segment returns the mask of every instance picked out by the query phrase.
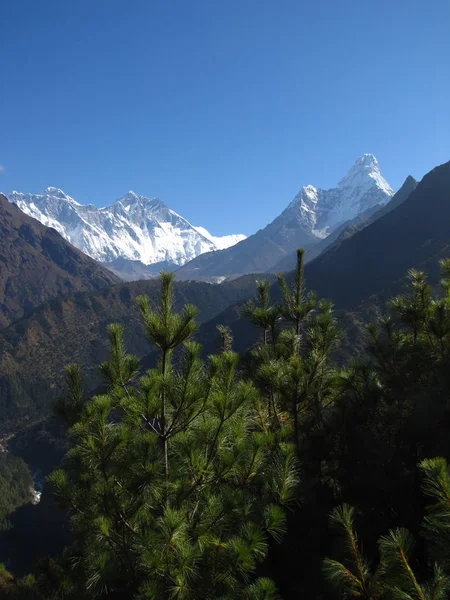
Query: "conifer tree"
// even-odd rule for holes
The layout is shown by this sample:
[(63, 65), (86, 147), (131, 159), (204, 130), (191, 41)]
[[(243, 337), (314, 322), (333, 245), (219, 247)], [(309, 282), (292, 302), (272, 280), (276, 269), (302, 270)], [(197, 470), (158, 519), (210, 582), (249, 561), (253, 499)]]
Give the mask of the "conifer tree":
[(341, 530), (345, 542), (346, 556), (343, 561), (328, 559), (324, 561), (324, 576), (338, 593), (340, 598), (362, 598), (366, 600), (387, 600), (393, 598), (405, 600), (445, 600), (450, 589), (450, 580), (441, 566), (435, 563), (431, 570), (431, 576), (425, 583), (421, 583), (412, 565), (411, 556), (415, 545), (413, 536), (404, 528), (396, 528), (380, 538), (378, 544), (380, 558), (377, 566), (371, 567), (368, 560), (362, 555), (360, 544), (354, 528), (354, 509), (345, 504), (332, 511), (330, 518), (331, 524)]
[(354, 521), (355, 511), (353, 507), (344, 504), (335, 508), (330, 515), (330, 525), (341, 532), (345, 546), (345, 558), (342, 562), (331, 559), (324, 559), (324, 576), (344, 598), (363, 598), (367, 600), (375, 600), (381, 597), (382, 593), (379, 569), (372, 572), (366, 558), (362, 555), (359, 540), (354, 527)]
[[(303, 278), (303, 265), (304, 251), (300, 248), (297, 253), (297, 263), (292, 286), (289, 287), (283, 274), (277, 276), (281, 291), (282, 303), (278, 306), (270, 306), (269, 285), (267, 281), (258, 283), (258, 303), (247, 303), (244, 313), (255, 325), (261, 327), (265, 333), (271, 324), (278, 324), (280, 314), (284, 320), (280, 334), (271, 334), (270, 344), (264, 332), (262, 347), (257, 345), (252, 354), (253, 362), (251, 369), (253, 379), (266, 400), (269, 417), (276, 416), (272, 421), (275, 427), (282, 422), (289, 422), (292, 427), (292, 439), (299, 455), (301, 447), (301, 438), (320, 423), (322, 412), (330, 403), (336, 389), (335, 371), (331, 366), (331, 356), (339, 336), (339, 332), (330, 302), (321, 300), (316, 307), (316, 295), (312, 292), (305, 294)], [(276, 314), (276, 321), (271, 319)]]
[(429, 500), (426, 510), (426, 514), (423, 525), (424, 534), (430, 546), (430, 554), (433, 560), (443, 567), (447, 573), (450, 573), (450, 469), (446, 460), (442, 457), (421, 460), (420, 467), (423, 477), (423, 489), (425, 494)]
[[(258, 392), (252, 384), (239, 379), (237, 355), (223, 342), (223, 352), (203, 363), (198, 344), (188, 340), (195, 328), (195, 310), (188, 306), (179, 313), (173, 311), (172, 277), (163, 273), (161, 280), (161, 296), (155, 310), (144, 297), (138, 299), (149, 341), (159, 350), (159, 366), (140, 376), (138, 360), (125, 351), (121, 326), (113, 325), (109, 328), (110, 358), (99, 367), (107, 384), (107, 393), (88, 399), (81, 412), (67, 411), (78, 416), (70, 431), (75, 444), (67, 457), (65, 468), (52, 474), (50, 480), (61, 503), (72, 510), (73, 538), (65, 556), (72, 566), (71, 597), (81, 598), (108, 597), (159, 599), (259, 598), (269, 600), (276, 597), (276, 588), (269, 579), (255, 577), (256, 566), (267, 556), (269, 538), (281, 541), (285, 528), (285, 509), (295, 498), (297, 483), (297, 466), (293, 447), (274, 435), (267, 423), (260, 419)], [(77, 395), (78, 378), (69, 378), (73, 388), (68, 402), (70, 407)]]
[[(191, 339), (195, 329), (195, 308), (174, 311), (172, 275), (162, 274), (159, 302), (154, 307), (145, 296), (138, 299), (145, 330), (159, 360), (156, 368), (143, 373), (138, 360), (126, 352), (121, 325), (108, 327), (109, 359), (99, 366), (105, 382), (104, 393), (85, 399), (80, 368), (72, 364), (65, 370), (70, 393), (55, 408), (69, 428), (73, 444), (63, 467), (50, 478), (61, 503), (71, 510), (73, 534), (70, 545), (58, 561), (48, 563), (45, 577), (38, 578), (35, 585), (18, 582), (12, 597), (58, 598), (235, 599), (269, 599), (278, 597), (275, 582), (267, 578), (266, 558), (270, 540), (281, 541), (289, 525), (287, 546), (272, 544), (270, 570), (286, 599), (297, 598), (298, 587), (305, 597), (330, 597), (324, 587), (324, 575), (338, 598), (364, 598), (368, 600), (443, 600), (450, 595), (450, 472), (448, 468), (450, 415), (450, 261), (442, 261), (442, 295), (429, 286), (424, 273), (410, 270), (407, 289), (388, 304), (388, 313), (368, 328), (367, 352), (337, 369), (332, 358), (340, 335), (331, 303), (306, 294), (303, 279), (303, 254), (301, 250), (292, 286), (280, 275), (281, 305), (271, 305), (268, 282), (258, 282), (257, 299), (247, 304), (244, 313), (263, 333), (243, 364), (232, 350), (232, 333), (225, 327), (218, 327), (218, 355), (202, 360), (200, 347)], [(331, 525), (340, 529), (345, 552), (322, 563), (326, 516), (332, 508)], [(358, 507), (358, 537), (350, 504)], [(307, 561), (311, 568), (296, 571)]]
[(222, 353), (227, 351), (232, 350), (233, 338), (230, 328), (222, 325), (217, 325), (217, 329), (220, 335), (221, 344), (220, 349)]
[(288, 287), (284, 274), (280, 273), (277, 277), (280, 287), (282, 295), (282, 304), (280, 308), (283, 317), (289, 322), (293, 324), (296, 335), (299, 338), (301, 331), (301, 326), (303, 322), (314, 308), (316, 303), (316, 297), (314, 292), (309, 292), (306, 296), (304, 290), (304, 249), (301, 248), (297, 250), (297, 261), (292, 286)]
[(167, 422), (166, 389), (167, 379), (170, 375), (172, 352), (192, 335), (196, 328), (195, 319), (198, 310), (193, 305), (186, 305), (181, 313), (173, 313), (173, 286), (174, 274), (170, 272), (162, 272), (160, 278), (161, 288), (157, 310), (151, 310), (147, 296), (141, 296), (137, 299), (140, 307), (149, 343), (157, 347), (161, 351), (160, 369), (163, 380), (160, 392), (161, 407), (158, 417), (161, 438), (164, 449), (164, 461), (166, 477), (169, 478), (168, 449), (168, 438), (171, 427)]
[(65, 366), (65, 371), (68, 394), (57, 399), (53, 407), (53, 411), (66, 426), (70, 427), (80, 419), (85, 401), (81, 369), (80, 365), (72, 363)]
[(252, 301), (247, 302), (242, 311), (242, 315), (248, 319), (253, 324), (262, 329), (262, 337), (263, 345), (267, 345), (269, 341), (273, 344), (276, 340), (277, 327), (277, 323), (280, 317), (280, 308), (274, 305), (270, 306), (270, 284), (268, 280), (256, 281), (257, 291), (257, 297), (256, 302)]

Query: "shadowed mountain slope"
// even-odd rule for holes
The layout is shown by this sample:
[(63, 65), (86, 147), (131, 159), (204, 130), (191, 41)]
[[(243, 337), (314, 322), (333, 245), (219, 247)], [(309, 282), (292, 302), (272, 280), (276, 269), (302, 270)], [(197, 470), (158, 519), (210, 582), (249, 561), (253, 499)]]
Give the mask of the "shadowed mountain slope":
[[(366, 315), (373, 314), (371, 307), (380, 305), (392, 295), (401, 292), (405, 275), (410, 268), (426, 268), (431, 284), (437, 284), (440, 276), (439, 260), (450, 256), (450, 161), (428, 173), (409, 195), (381, 217), (350, 237), (336, 244), (305, 267), (305, 279), (307, 288), (316, 291), (319, 298), (330, 298), (337, 309), (346, 313), (362, 311)], [(209, 352), (213, 349), (212, 336), (218, 324), (229, 325), (236, 339), (236, 350), (243, 350), (255, 341), (257, 330), (240, 317), (241, 304), (227, 307), (223, 313), (216, 316), (209, 322), (202, 325), (199, 334), (199, 339)], [(271, 287), (273, 301), (279, 300), (278, 285)]]
[[(403, 185), (388, 204), (383, 206), (377, 205), (366, 210), (365, 212), (351, 220), (346, 222), (340, 226), (328, 236), (316, 244), (311, 248), (305, 252), (305, 264), (312, 261), (330, 248), (342, 242), (389, 212), (405, 201), (418, 185), (417, 181), (412, 176), (408, 176)], [(273, 273), (294, 270), (296, 259), (296, 249), (290, 255), (286, 257), (271, 269)]]
[(337, 187), (325, 190), (310, 185), (303, 187), (286, 209), (271, 223), (263, 229), (232, 247), (225, 250), (207, 253), (192, 260), (177, 270), (177, 280), (217, 280), (249, 273), (273, 271), (273, 267), (280, 261), (299, 247), (310, 248), (343, 224), (375, 207), (388, 203), (394, 194), (392, 189), (382, 176), (376, 158), (371, 154), (365, 154), (358, 159), (344, 178), (338, 183)]
[(96, 290), (120, 282), (118, 277), (63, 239), (55, 230), (47, 227), (25, 214), (0, 194), (0, 326), (4, 326), (28, 313), (36, 306), (55, 297), (82, 291)]
[(437, 260), (449, 255), (450, 243), (450, 162), (438, 167), (427, 174), (405, 201), (353, 236), (330, 249), (307, 266), (305, 270), (308, 286), (316, 290), (320, 297), (331, 297), (337, 307), (354, 306), (371, 296), (385, 290), (389, 291), (393, 284), (404, 277), (409, 268), (429, 267), (431, 277), (438, 273)]
[[(150, 351), (135, 298), (141, 294), (147, 294), (152, 302), (158, 297), (159, 283), (156, 279), (112, 286), (93, 293), (77, 293), (69, 297), (55, 298), (33, 310), (29, 315), (0, 330), (0, 411), (6, 421), (33, 420), (40, 413), (44, 416), (50, 400), (59, 394), (65, 364), (76, 361), (86, 367), (86, 383), (89, 390), (97, 382), (97, 365), (106, 358), (107, 326), (115, 321), (125, 326), (125, 340), (129, 351), (141, 357)], [(241, 302), (253, 294), (255, 289), (255, 277), (247, 276), (225, 284), (218, 285), (196, 282), (175, 283), (175, 305), (178, 309), (187, 303), (194, 304), (199, 309), (198, 320), (200, 324), (211, 319), (230, 305)]]

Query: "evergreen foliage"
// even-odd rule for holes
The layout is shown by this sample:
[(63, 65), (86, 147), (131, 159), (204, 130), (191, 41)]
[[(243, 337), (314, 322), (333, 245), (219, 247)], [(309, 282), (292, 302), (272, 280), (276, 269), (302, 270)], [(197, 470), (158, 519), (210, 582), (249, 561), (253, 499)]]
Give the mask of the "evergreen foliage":
[(278, 280), (282, 294), (283, 302), (280, 309), (283, 316), (286, 320), (294, 325), (296, 335), (299, 336), (302, 323), (315, 307), (316, 299), (314, 292), (310, 292), (305, 296), (303, 279), (304, 273), (304, 249), (297, 249), (297, 260), (294, 279), (291, 290), (286, 282), (285, 276), (281, 273), (276, 276)]
[(331, 524), (341, 529), (345, 541), (346, 557), (342, 562), (330, 559), (324, 561), (324, 576), (340, 593), (343, 598), (357, 597), (372, 600), (396, 598), (404, 600), (444, 600), (450, 591), (450, 579), (444, 568), (445, 560), (448, 555), (445, 539), (450, 523), (448, 509), (448, 469), (445, 459), (440, 458), (422, 461), (421, 467), (425, 474), (424, 492), (433, 498), (434, 502), (428, 509), (429, 516), (425, 519), (424, 528), (436, 544), (430, 551), (437, 556), (444, 554), (442, 563), (436, 562), (429, 565), (429, 579), (421, 583), (419, 576), (415, 571), (412, 559), (415, 541), (410, 532), (404, 528), (396, 528), (380, 538), (378, 542), (379, 554), (379, 563), (371, 569), (368, 560), (363, 556), (354, 526), (354, 509), (345, 504), (333, 510), (330, 517)]
[(232, 350), (233, 339), (227, 327), (218, 327), (217, 355), (204, 358), (194, 337), (196, 309), (188, 305), (179, 312), (174, 311), (172, 274), (161, 274), (159, 300), (153, 305), (145, 296), (137, 299), (148, 341), (159, 353), (158, 367), (143, 373), (138, 360), (126, 351), (123, 326), (109, 325), (109, 359), (99, 366), (106, 386), (99, 395), (85, 399), (79, 366), (67, 366), (68, 393), (55, 407), (68, 427), (72, 446), (62, 467), (49, 478), (61, 503), (72, 512), (72, 542), (59, 559), (43, 563), (35, 582), (7, 580), (8, 594), (35, 594), (35, 598), (258, 599), (289, 599), (442, 600), (450, 596), (450, 366), (450, 261), (442, 261), (441, 291), (431, 288), (423, 271), (410, 270), (405, 292), (388, 303), (386, 313), (366, 329), (365, 352), (342, 365), (338, 360), (340, 332), (332, 304), (306, 291), (303, 276), (303, 253), (300, 249), (292, 284), (279, 274), (280, 304), (271, 304), (269, 282), (258, 281), (256, 299), (246, 304), (243, 313), (261, 333), (258, 343), (241, 358)]
[(256, 281), (257, 291), (257, 302), (249, 301), (243, 308), (242, 313), (250, 322), (262, 329), (262, 342), (266, 346), (270, 339), (273, 343), (276, 339), (276, 328), (280, 315), (280, 309), (276, 306), (270, 306), (270, 283), (266, 280), (260, 281)]
[(32, 478), (28, 468), (24, 461), (17, 457), (9, 455), (7, 452), (0, 451), (0, 530), (7, 529), (10, 525), (8, 517), (15, 509), (31, 500), (31, 491), (34, 487)]
[(157, 368), (140, 375), (138, 361), (124, 350), (122, 326), (109, 326), (110, 359), (99, 366), (107, 386), (107, 392), (89, 399), (79, 413), (80, 384), (77, 371), (73, 366), (68, 369), (69, 394), (66, 404), (58, 403), (59, 413), (72, 416), (70, 433), (74, 442), (64, 469), (53, 473), (50, 480), (61, 503), (72, 509), (73, 543), (66, 552), (66, 559), (73, 567), (68, 573), (70, 597), (191, 598), (276, 598), (276, 588), (269, 579), (256, 577), (257, 565), (267, 556), (269, 539), (281, 541), (286, 525), (286, 508), (294, 501), (298, 479), (294, 450), (282, 432), (273, 432), (261, 415), (257, 391), (251, 382), (240, 380), (237, 373), (238, 357), (224, 341), (222, 354), (201, 361), (199, 345), (189, 339), (195, 329), (195, 309), (187, 305), (179, 314), (173, 311), (172, 274), (162, 273), (159, 303), (154, 309), (143, 296), (138, 299), (148, 339), (161, 353)]

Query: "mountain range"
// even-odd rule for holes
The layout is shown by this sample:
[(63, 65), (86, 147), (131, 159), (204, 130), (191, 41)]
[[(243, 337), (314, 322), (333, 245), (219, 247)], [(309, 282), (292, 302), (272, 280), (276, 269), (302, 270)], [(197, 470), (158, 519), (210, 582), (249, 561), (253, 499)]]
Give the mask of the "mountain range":
[[(398, 206), (407, 199), (412, 192), (417, 187), (418, 183), (412, 176), (408, 176), (403, 184), (388, 203), (383, 206), (376, 205), (366, 210), (355, 217), (346, 221), (335, 229), (332, 233), (308, 249), (305, 253), (305, 264), (306, 264), (319, 256), (327, 250), (343, 241), (377, 220)], [(269, 270), (274, 273), (289, 271), (294, 269), (296, 263), (297, 253), (295, 249)]]
[(169, 208), (159, 198), (148, 198), (130, 191), (124, 196), (110, 205), (103, 208), (97, 208), (92, 205), (82, 205), (58, 188), (48, 187), (42, 193), (36, 194), (22, 193), (15, 191), (7, 195), (8, 199), (19, 207), (23, 212), (36, 219), (46, 226), (54, 228), (63, 237), (90, 257), (105, 264), (116, 261), (114, 270), (119, 271), (120, 260), (128, 260), (140, 263), (145, 266), (151, 266), (158, 263), (166, 267), (173, 268), (186, 262), (205, 252), (223, 249), (242, 240), (246, 236), (239, 234), (220, 237), (212, 236), (205, 228), (193, 226), (185, 219)]
[[(0, 409), (11, 419), (33, 419), (59, 390), (63, 364), (73, 361), (92, 366), (105, 356), (106, 326), (112, 322), (121, 322), (125, 327), (125, 340), (129, 350), (142, 357), (148, 352), (135, 301), (137, 294), (146, 293), (154, 300), (159, 290), (156, 280), (117, 284), (118, 280), (102, 266), (75, 249), (57, 233), (27, 216), (3, 199), (0, 221), (5, 242), (1, 261), (10, 269), (23, 258), (24, 296), (29, 303), (18, 308), (2, 308), (4, 315), (0, 332)], [(387, 296), (400, 291), (407, 268), (424, 267), (429, 270), (432, 283), (439, 281), (438, 260), (450, 254), (450, 162), (433, 170), (418, 183), (410, 176), (393, 198), (390, 192), (376, 198), (381, 186), (376, 185), (374, 197), (351, 210), (363, 210), (358, 216), (337, 225), (338, 220), (329, 218), (335, 231), (315, 244), (323, 244), (329, 239), (331, 244), (305, 266), (306, 286), (333, 300), (346, 331), (368, 317), (365, 307), (380, 305)], [(245, 275), (217, 285), (193, 281), (177, 282), (175, 288), (177, 307), (188, 301), (200, 307), (200, 327), (197, 337), (207, 353), (215, 351), (218, 343), (217, 324), (229, 325), (236, 336), (234, 348), (239, 351), (249, 347), (257, 334), (256, 329), (241, 317), (242, 304), (255, 292), (255, 275)], [(82, 277), (77, 286), (57, 285), (41, 291), (49, 274), (59, 282), (59, 255), (70, 257), (70, 270), (62, 281), (71, 281), (69, 275)], [(37, 269), (37, 276), (33, 274), (34, 258), (28, 258), (31, 251), (38, 251), (47, 271)], [(40, 240), (50, 238), (60, 251), (49, 254), (44, 240), (43, 248)], [(275, 302), (280, 296), (275, 284), (270, 293)], [(8, 278), (5, 268), (0, 270), (1, 283)], [(28, 229), (37, 230), (36, 239), (27, 234)], [(87, 271), (77, 271), (80, 264), (86, 265)], [(381, 207), (384, 198), (391, 200)], [(17, 252), (7, 254), (4, 248)], [(90, 369), (89, 381), (95, 372)], [(274, 283), (273, 274), (267, 276)], [(309, 253), (316, 247), (312, 243)]]
[(191, 279), (209, 281), (219, 280), (252, 272), (264, 272), (273, 271), (277, 264), (299, 247), (312, 248), (326, 238), (341, 225), (361, 215), (380, 208), (389, 202), (394, 193), (392, 189), (381, 174), (376, 158), (371, 154), (365, 154), (356, 161), (345, 177), (341, 179), (336, 188), (325, 190), (310, 185), (304, 186), (284, 211), (271, 223), (263, 229), (232, 247), (219, 251), (203, 254), (177, 270), (177, 279), (184, 280)]
[(104, 208), (80, 204), (59, 189), (50, 187), (39, 194), (27, 194), (14, 191), (7, 198), (28, 215), (55, 229), (66, 239), (90, 257), (107, 265), (112, 271), (125, 280), (154, 278), (162, 269), (177, 270), (177, 279), (216, 282), (248, 273), (275, 271), (280, 263), (300, 246), (307, 249), (316, 246), (326, 248), (331, 234), (353, 219), (365, 220), (392, 199), (393, 191), (381, 174), (376, 158), (370, 153), (359, 158), (335, 188), (324, 190), (310, 185), (304, 186), (283, 212), (269, 225), (247, 238), (242, 234), (214, 237), (204, 227), (195, 227), (158, 199), (139, 196), (131, 191), (112, 204)]
[[(402, 292), (408, 270), (412, 268), (425, 269), (432, 285), (437, 287), (441, 276), (439, 260), (450, 257), (450, 161), (427, 173), (419, 183), (409, 176), (402, 187), (393, 198), (382, 210), (382, 214), (351, 234), (342, 237), (328, 249), (304, 267), (305, 287), (316, 292), (319, 298), (330, 298), (339, 317), (346, 337), (350, 330), (359, 329), (360, 325), (376, 318), (378, 310), (392, 296)], [(240, 315), (243, 303), (231, 306), (201, 327), (198, 334), (199, 341), (203, 344), (206, 354), (214, 349), (211, 337), (218, 324), (228, 326), (235, 337), (235, 350), (242, 351), (254, 344), (257, 333), (256, 328)], [(279, 286), (273, 283), (270, 294), (272, 303), (280, 300)], [(355, 349), (347, 338), (346, 352), (355, 355)], [(292, 278), (292, 272), (287, 275), (288, 283)]]
[[(296, 246), (306, 245), (305, 288), (315, 290), (319, 298), (329, 298), (334, 304), (334, 313), (341, 327), (340, 344), (336, 352), (336, 363), (341, 364), (349, 357), (364, 358), (364, 325), (377, 317), (387, 298), (402, 291), (408, 269), (414, 267), (426, 269), (431, 284), (436, 287), (440, 281), (439, 260), (450, 256), (450, 162), (434, 169), (419, 182), (409, 176), (395, 195), (380, 174), (375, 158), (365, 154), (335, 189), (323, 190), (307, 186), (275, 221), (264, 230), (228, 249), (219, 249), (220, 241), (213, 241), (218, 250), (200, 255), (180, 268), (178, 277), (207, 258), (210, 271), (198, 271), (198, 276), (215, 280), (229, 278), (218, 284), (196, 281), (176, 281), (174, 285), (175, 310), (187, 303), (197, 305), (199, 327), (194, 336), (201, 345), (204, 357), (221, 350), (217, 325), (227, 325), (234, 339), (232, 348), (242, 354), (240, 365), (248, 369), (245, 353), (261, 335), (258, 328), (242, 316), (243, 305), (256, 293), (255, 279), (269, 279), (271, 304), (280, 301), (280, 291), (273, 272), (286, 269), (287, 282), (291, 283)], [(114, 322), (123, 324), (126, 349), (139, 357), (141, 373), (155, 364), (155, 351), (147, 342), (136, 301), (137, 295), (146, 294), (155, 307), (159, 292), (158, 280), (121, 282), (109, 269), (128, 274), (129, 278), (144, 278), (153, 270), (152, 276), (162, 267), (177, 268), (171, 258), (147, 265), (139, 260), (119, 256), (107, 263), (108, 269), (76, 248), (53, 228), (45, 226), (0, 195), (0, 414), (0, 441), (8, 437), (8, 451), (21, 455), (34, 469), (53, 469), (62, 458), (62, 432), (49, 417), (52, 401), (64, 394), (64, 365), (75, 361), (83, 366), (83, 387), (87, 394), (101, 389), (97, 365), (106, 358), (107, 325)], [(24, 519), (24, 543), (18, 545), (19, 562), (23, 560), (24, 546), (32, 548), (31, 538), (42, 554), (42, 536), (47, 539), (50, 530), (44, 518), (33, 535), (33, 523)], [(243, 269), (257, 266), (260, 274), (237, 275), (232, 269), (239, 265)], [(3, 542), (3, 556), (10, 556), (8, 543)], [(208, 232), (193, 227), (199, 236), (206, 239)], [(60, 533), (64, 529), (56, 517), (55, 526)], [(170, 218), (165, 214), (155, 229)], [(220, 257), (232, 254), (229, 264)], [(211, 256), (221, 258), (215, 263), (209, 261)], [(146, 211), (150, 201), (140, 203)], [(63, 199), (61, 210), (70, 203)], [(158, 214), (156, 202), (151, 210)], [(53, 515), (53, 504), (47, 511)]]

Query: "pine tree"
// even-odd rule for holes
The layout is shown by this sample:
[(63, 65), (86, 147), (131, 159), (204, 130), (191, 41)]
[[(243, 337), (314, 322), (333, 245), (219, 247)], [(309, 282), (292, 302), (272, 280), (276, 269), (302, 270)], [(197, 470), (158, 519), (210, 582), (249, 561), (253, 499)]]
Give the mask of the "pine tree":
[(53, 407), (53, 411), (66, 426), (70, 427), (80, 419), (82, 412), (85, 400), (82, 378), (81, 368), (79, 364), (72, 363), (65, 366), (65, 373), (66, 377), (68, 394), (57, 399)]
[(169, 478), (168, 447), (168, 440), (173, 424), (169, 425), (167, 417), (166, 394), (166, 384), (170, 376), (171, 360), (171, 355), (173, 351), (190, 337), (196, 328), (195, 321), (197, 310), (193, 305), (186, 305), (180, 314), (174, 313), (173, 308), (173, 273), (167, 272), (161, 272), (161, 290), (157, 310), (151, 310), (146, 296), (139, 296), (138, 301), (143, 318), (148, 340), (153, 345), (161, 351), (160, 369), (162, 378), (162, 384), (160, 392), (160, 412), (158, 416), (160, 435), (164, 449), (164, 462), (166, 477)]
[(362, 598), (366, 600), (392, 599), (411, 600), (444, 600), (450, 590), (450, 580), (441, 566), (434, 563), (431, 576), (425, 583), (420, 583), (412, 565), (411, 556), (415, 545), (413, 536), (404, 528), (396, 528), (380, 538), (378, 543), (380, 559), (377, 566), (371, 567), (368, 560), (362, 555), (359, 541), (354, 528), (354, 509), (345, 504), (333, 510), (330, 518), (331, 524), (339, 528), (344, 536), (347, 557), (342, 561), (328, 559), (324, 560), (324, 576), (342, 598)]
[[(256, 325), (262, 328), (264, 333), (262, 346), (257, 346), (253, 352), (251, 371), (253, 379), (266, 400), (269, 417), (275, 416), (273, 422), (275, 427), (282, 422), (289, 422), (292, 426), (292, 439), (299, 455), (301, 447), (301, 437), (320, 424), (323, 410), (331, 404), (336, 388), (335, 372), (331, 365), (331, 356), (339, 337), (339, 329), (333, 314), (332, 304), (322, 299), (317, 305), (315, 293), (311, 292), (305, 295), (303, 276), (304, 272), (303, 264), (304, 250), (299, 248), (297, 255), (297, 265), (292, 285), (290, 289), (283, 274), (277, 275), (283, 302), (278, 306), (270, 306), (269, 285), (267, 281), (258, 283), (258, 303), (247, 303), (244, 314)], [(280, 334), (273, 330), (279, 322), (280, 314), (284, 320), (281, 324), (282, 330)], [(265, 334), (269, 328), (272, 332), (270, 341)]]
[[(121, 326), (113, 325), (109, 328), (110, 358), (99, 367), (107, 384), (107, 393), (88, 399), (81, 412), (68, 410), (79, 417), (70, 430), (74, 445), (67, 458), (65, 470), (57, 470), (50, 479), (60, 502), (72, 510), (73, 540), (65, 555), (72, 566), (72, 597), (110, 597), (160, 599), (258, 598), (269, 600), (277, 596), (275, 586), (266, 578), (255, 578), (256, 567), (267, 555), (269, 539), (281, 540), (285, 530), (285, 509), (295, 498), (297, 483), (297, 466), (293, 447), (284, 441), (285, 436), (275, 437), (268, 424), (260, 419), (258, 392), (252, 384), (238, 378), (238, 357), (224, 341), (222, 353), (202, 362), (199, 344), (188, 340), (195, 328), (195, 309), (187, 306), (179, 314), (173, 311), (172, 276), (163, 273), (161, 280), (161, 296), (155, 310), (144, 297), (138, 299), (149, 341), (159, 350), (159, 366), (140, 376), (138, 360), (125, 352)], [(69, 408), (78, 397), (78, 378), (68, 378), (74, 389), (69, 396)]]
[[(44, 574), (28, 587), (18, 581), (11, 594), (31, 593), (39, 598), (254, 599), (268, 600), (278, 597), (276, 581), (286, 598), (330, 596), (324, 588), (324, 576), (338, 598), (364, 598), (368, 600), (442, 600), (450, 595), (450, 473), (446, 458), (450, 455), (450, 406), (450, 261), (442, 261), (442, 295), (436, 294), (421, 271), (410, 271), (407, 290), (388, 304), (388, 313), (368, 328), (367, 351), (338, 369), (332, 361), (340, 335), (331, 303), (306, 294), (303, 278), (303, 252), (299, 250), (297, 267), (291, 287), (280, 275), (281, 305), (271, 305), (269, 283), (258, 282), (256, 300), (247, 304), (244, 313), (263, 334), (244, 362), (233, 352), (231, 331), (219, 326), (218, 355), (202, 359), (200, 346), (194, 342), (195, 308), (174, 309), (172, 275), (162, 274), (159, 302), (154, 306), (144, 297), (138, 298), (148, 339), (159, 360), (156, 368), (143, 373), (138, 360), (126, 352), (121, 325), (108, 327), (109, 359), (99, 366), (105, 382), (104, 393), (86, 399), (80, 367), (71, 364), (66, 371), (69, 392), (55, 408), (68, 426), (73, 445), (61, 469), (50, 478), (61, 503), (71, 509), (73, 534), (69, 547), (55, 563), (48, 561)], [(331, 525), (340, 530), (345, 552), (322, 562), (327, 533), (324, 523), (331, 508)], [(358, 537), (355, 526), (356, 512), (349, 503), (358, 507)], [(299, 578), (298, 567), (309, 562)], [(271, 546), (270, 563), (264, 562)], [(284, 539), (285, 545), (270, 544)]]
[(381, 573), (380, 568), (372, 572), (366, 558), (362, 555), (359, 541), (354, 526), (355, 509), (347, 504), (344, 504), (335, 508), (330, 515), (330, 525), (340, 531), (343, 537), (345, 546), (345, 560), (341, 562), (333, 559), (324, 559), (324, 576), (344, 598), (362, 598), (366, 600), (377, 600), (382, 597), (382, 588), (380, 579)]
[(280, 273), (277, 277), (280, 287), (283, 301), (280, 309), (283, 316), (287, 321), (293, 324), (299, 343), (302, 324), (314, 308), (316, 303), (316, 296), (314, 292), (309, 292), (306, 296), (304, 292), (304, 249), (297, 249), (297, 260), (294, 280), (290, 289), (287, 283), (284, 274)]
[(423, 489), (425, 494), (431, 501), (427, 506), (425, 519), (423, 525), (424, 534), (429, 544), (431, 557), (443, 567), (447, 573), (450, 573), (450, 469), (446, 460), (442, 457), (438, 457), (431, 459), (425, 459), (421, 461), (420, 466), (423, 477)]
[(249, 300), (242, 310), (242, 315), (248, 319), (253, 324), (262, 329), (262, 337), (263, 345), (267, 345), (269, 341), (273, 344), (276, 340), (277, 330), (277, 324), (280, 317), (280, 309), (276, 305), (270, 306), (270, 284), (268, 280), (256, 281), (257, 289), (257, 298), (256, 303)]
[(217, 329), (220, 335), (221, 344), (220, 349), (222, 353), (227, 351), (232, 350), (233, 338), (230, 328), (222, 325), (217, 325)]

